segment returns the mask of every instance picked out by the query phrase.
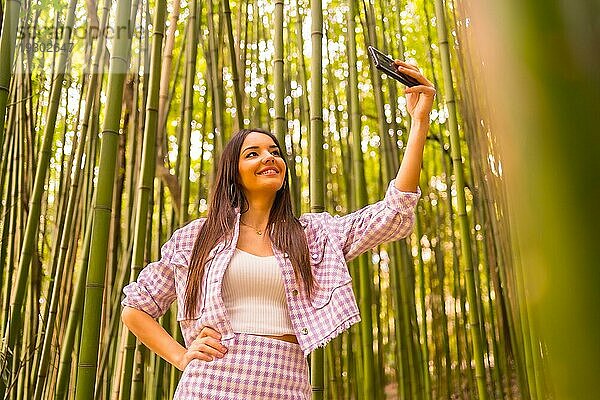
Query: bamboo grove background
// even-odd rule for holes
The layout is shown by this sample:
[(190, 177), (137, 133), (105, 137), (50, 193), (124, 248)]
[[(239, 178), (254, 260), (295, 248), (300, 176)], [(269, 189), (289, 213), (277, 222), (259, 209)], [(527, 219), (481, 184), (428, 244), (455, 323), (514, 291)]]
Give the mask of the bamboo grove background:
[[(539, 16), (536, 1), (475, 4), (469, 0), (224, 1), (60, 1), (5, 0), (1, 2), (0, 77), (1, 210), (0, 287), (2, 340), (0, 393), (4, 399), (171, 399), (180, 373), (140, 345), (120, 322), (121, 288), (158, 256), (160, 246), (176, 228), (205, 213), (216, 161), (229, 135), (240, 127), (265, 127), (275, 132), (286, 146), (296, 212), (345, 213), (381, 198), (400, 162), (409, 124), (401, 87), (375, 73), (365, 53), (368, 44), (419, 65), (438, 89), (425, 153), (415, 231), (408, 239), (379, 247), (350, 264), (363, 322), (310, 356), (314, 399), (499, 399), (598, 398), (590, 385), (597, 370), (589, 361), (600, 352), (593, 343), (599, 330), (580, 311), (599, 302), (591, 293), (600, 279), (590, 271), (588, 241), (558, 241), (562, 234), (598, 223), (597, 206), (583, 219), (561, 209), (560, 195), (585, 186), (564, 178), (576, 172), (577, 150), (598, 150), (598, 142), (582, 140), (565, 154), (539, 138), (537, 122), (552, 141), (574, 121), (555, 111), (570, 109), (580, 132), (591, 127), (599, 62), (589, 33), (598, 33), (594, 6), (547, 5)], [(571, 75), (556, 66), (527, 82), (555, 49), (566, 57)], [(576, 86), (581, 102), (573, 109), (553, 91)], [(561, 189), (552, 184), (550, 159), (563, 162)], [(181, 341), (173, 309), (159, 322)], [(536, 95), (509, 97), (503, 91), (522, 89), (509, 76), (515, 76)], [(566, 255), (576, 253), (572, 275), (563, 273)], [(533, 227), (545, 228), (553, 247), (540, 240)], [(536, 165), (524, 164), (531, 151), (527, 143), (539, 151)], [(541, 207), (523, 187), (530, 184), (537, 189), (533, 198), (549, 202)], [(539, 32), (554, 32), (556, 41), (540, 39)], [(559, 222), (546, 223), (558, 209), (563, 215)], [(527, 133), (531, 141), (518, 144), (518, 135)], [(573, 288), (581, 289), (582, 297), (573, 296)]]

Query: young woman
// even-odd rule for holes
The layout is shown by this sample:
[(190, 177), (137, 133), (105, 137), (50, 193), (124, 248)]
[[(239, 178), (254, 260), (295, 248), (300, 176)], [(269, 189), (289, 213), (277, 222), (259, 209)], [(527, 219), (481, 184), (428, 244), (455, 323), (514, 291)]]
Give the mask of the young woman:
[[(143, 269), (137, 280), (124, 288), (122, 321), (141, 342), (183, 372), (174, 399), (309, 399), (311, 394), (306, 356), (314, 349), (324, 345), (360, 319), (346, 262), (381, 243), (405, 237), (412, 232), (415, 206), (420, 194), (418, 184), (423, 152), (435, 90), (430, 82), (412, 65), (396, 61), (399, 70), (416, 78), (422, 85), (406, 89), (407, 108), (412, 118), (411, 130), (404, 156), (396, 178), (391, 182), (384, 199), (343, 217), (333, 216), (327, 213), (309, 213), (297, 218), (292, 214), (287, 166), (276, 136), (263, 130), (241, 130), (232, 137), (221, 156), (207, 217), (193, 221), (175, 232), (162, 248), (161, 259)], [(155, 320), (165, 312), (176, 299), (178, 307), (177, 317), (185, 340), (185, 348), (172, 338)]]

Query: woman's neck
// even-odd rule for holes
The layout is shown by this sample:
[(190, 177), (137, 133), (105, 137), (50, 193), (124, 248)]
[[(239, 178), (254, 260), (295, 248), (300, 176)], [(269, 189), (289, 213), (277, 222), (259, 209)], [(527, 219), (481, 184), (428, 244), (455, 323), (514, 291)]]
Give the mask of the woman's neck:
[(269, 219), (271, 208), (273, 204), (273, 199), (268, 199), (263, 196), (257, 198), (247, 198), (248, 202), (248, 210), (242, 214), (241, 218), (244, 223), (248, 224), (257, 228), (262, 228), (266, 227)]

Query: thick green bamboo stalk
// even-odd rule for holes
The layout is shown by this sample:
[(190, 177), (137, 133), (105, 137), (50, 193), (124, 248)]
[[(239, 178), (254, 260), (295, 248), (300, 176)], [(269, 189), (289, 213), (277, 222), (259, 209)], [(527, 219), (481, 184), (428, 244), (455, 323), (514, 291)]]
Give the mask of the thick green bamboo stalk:
[[(63, 78), (65, 74), (70, 45), (69, 45), (74, 22), (74, 13), (77, 0), (71, 0), (69, 6), (58, 59), (57, 75), (53, 82), (50, 102), (47, 112), (47, 118), (43, 136), (43, 140), (37, 165), (34, 187), (30, 202), (25, 233), (25, 240), (21, 249), (21, 253), (10, 309), (10, 314), (9, 318), (11, 322), (5, 335), (5, 342), (8, 349), (14, 350), (17, 337), (21, 334), (23, 324), (21, 310), (25, 293), (26, 285), (31, 262), (37, 241), (37, 233), (40, 221), (41, 205), (51, 154), (51, 148), (63, 84)], [(0, 397), (4, 392), (4, 384), (0, 382)]]
[(107, 105), (102, 136), (102, 141), (97, 182), (97, 190), (93, 208), (94, 218), (90, 254), (90, 263), (86, 281), (86, 290), (82, 331), (82, 341), (86, 344), (81, 346), (78, 365), (78, 374), (75, 398), (79, 400), (88, 400), (93, 396), (96, 379), (96, 367), (98, 360), (98, 350), (100, 331), (101, 313), (97, 312), (102, 309), (102, 296), (104, 284), (104, 275), (107, 258), (108, 232), (110, 221), (120, 120), (122, 106), (123, 86), (127, 71), (131, 41), (128, 36), (131, 4), (129, 0), (117, 2), (116, 21), (116, 35), (113, 46), (109, 74)]
[[(137, 56), (131, 60), (130, 75), (136, 77), (127, 81), (124, 96), (123, 131), (126, 137), (120, 136), (118, 147), (121, 154), (123, 148), (127, 148), (127, 153), (117, 161), (117, 169), (125, 168), (126, 194), (127, 202), (125, 206), (125, 230), (123, 243), (129, 250), (133, 245), (134, 226), (135, 220), (136, 189), (139, 179), (139, 171), (141, 163), (141, 134), (144, 129), (145, 108), (148, 88), (148, 79), (150, 67), (148, 33), (147, 29), (141, 29), (140, 34)], [(123, 396), (130, 397), (131, 384), (121, 385), (121, 373), (124, 369), (122, 363), (124, 350), (122, 345), (126, 340), (127, 332), (110, 311), (115, 309), (116, 295), (121, 295), (121, 288), (126, 284), (130, 271), (131, 253), (121, 254), (120, 262), (114, 259), (110, 265), (117, 265), (115, 285), (119, 290), (113, 291), (112, 295), (105, 300), (107, 314), (105, 318), (104, 330), (101, 334), (101, 349), (105, 349), (106, 338), (114, 333), (115, 325), (117, 331), (115, 340), (106, 351), (102, 351), (99, 357), (97, 382), (94, 395), (97, 399), (101, 394), (107, 397), (110, 391), (113, 397), (123, 386)], [(140, 22), (141, 26), (148, 21), (149, 17), (148, 3), (144, 1), (141, 5)], [(113, 359), (117, 364), (110, 373), (105, 372), (108, 352), (114, 353)], [(132, 14), (138, 8), (138, 3), (134, 2), (131, 6), (132, 23), (135, 27), (136, 16)], [(118, 190), (122, 189), (122, 182), (119, 173), (115, 185)], [(113, 204), (118, 201), (119, 193), (114, 193), (113, 198)], [(113, 245), (113, 236), (109, 243)], [(115, 314), (120, 315), (118, 308)], [(131, 348), (135, 347), (135, 341)]]
[[(311, 70), (311, 82), (310, 145), (310, 198), (311, 212), (324, 212), (325, 191), (323, 149), (323, 120), (322, 109), (323, 105), (322, 92), (322, 49), (323, 27), (323, 13), (321, 0), (313, 0), (311, 4), (311, 15), (312, 19), (311, 32), (312, 49)], [(324, 396), (324, 350), (320, 348), (311, 353), (311, 370), (312, 400), (322, 400)]]
[(351, 334), (349, 330), (348, 332), (341, 336), (339, 351), (340, 363), (342, 374), (342, 383), (340, 393), (340, 398), (345, 399), (350, 398), (350, 381), (349, 376), (350, 372), (349, 368), (350, 368), (349, 362), (350, 356), (349, 348), (348, 344), (350, 340)]
[(325, 355), (326, 374), (327, 378), (326, 389), (325, 397), (331, 399), (338, 399), (339, 397), (336, 376), (335, 365), (335, 361), (333, 351), (333, 341), (324, 349)]

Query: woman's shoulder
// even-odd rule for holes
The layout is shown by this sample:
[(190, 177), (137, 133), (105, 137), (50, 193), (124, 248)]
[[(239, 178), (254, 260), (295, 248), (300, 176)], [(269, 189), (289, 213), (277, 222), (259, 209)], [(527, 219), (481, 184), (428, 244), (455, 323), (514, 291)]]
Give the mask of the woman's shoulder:
[(206, 220), (206, 218), (198, 218), (187, 223), (183, 226), (177, 229), (172, 235), (170, 240), (173, 241), (177, 250), (183, 250), (183, 251), (192, 249), (196, 240), (198, 234), (201, 228)]
[(310, 227), (314, 225), (321, 225), (325, 224), (332, 219), (336, 217), (327, 212), (311, 212), (307, 213), (302, 213), (298, 219), (303, 227), (304, 228)]
[(327, 212), (320, 212), (316, 213), (305, 213), (301, 215), (298, 219), (309, 241), (315, 237), (325, 234), (326, 235), (329, 229), (331, 218), (336, 218)]

